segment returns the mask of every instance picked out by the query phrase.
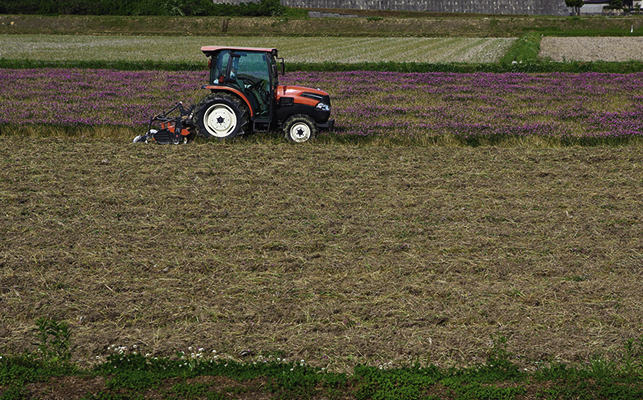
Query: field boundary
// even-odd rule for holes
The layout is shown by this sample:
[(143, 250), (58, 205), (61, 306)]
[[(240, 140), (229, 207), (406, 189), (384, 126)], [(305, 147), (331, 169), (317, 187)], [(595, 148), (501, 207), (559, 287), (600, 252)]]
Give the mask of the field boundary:
[[(514, 360), (517, 356), (507, 350), (507, 339), (501, 335), (491, 338), (493, 344), (485, 361), (466, 367), (442, 367), (430, 362), (411, 361), (406, 365), (393, 367), (386, 363), (376, 366), (356, 365), (351, 373), (332, 371), (300, 361), (289, 361), (273, 355), (254, 355), (249, 351), (235, 357), (223, 354), (206, 355), (203, 348), (183, 350), (171, 357), (155, 357), (124, 346), (109, 346), (110, 354), (84, 369), (70, 362), (70, 332), (67, 323), (40, 317), (34, 335), (40, 340), (38, 352), (0, 357), (0, 399), (31, 398), (43, 389), (55, 398), (66, 397), (72, 392), (85, 398), (176, 398), (195, 398), (224, 399), (226, 393), (264, 394), (276, 398), (310, 398), (314, 396), (349, 399), (383, 398), (388, 399), (445, 398), (461, 399), (480, 398), (528, 398), (553, 396), (562, 399), (591, 397), (633, 399), (643, 395), (640, 375), (643, 365), (640, 351), (643, 347), (643, 337), (626, 340), (624, 359), (617, 361), (608, 360), (601, 355), (593, 357), (584, 364), (538, 363), (536, 369), (521, 368)], [(49, 339), (59, 340), (46, 345)]]
[(66, 16), (0, 15), (0, 34), (84, 34), (107, 35), (151, 35), (174, 36), (194, 35), (211, 36), (225, 35), (232, 36), (291, 36), (412, 37), (519, 37), (531, 31), (550, 36), (643, 36), (643, 16), (616, 17), (612, 18), (582, 17), (514, 16), (468, 14), (464, 16), (359, 18), (304, 18), (282, 17), (184, 17), (140, 16), (136, 17), (116, 16)]
[[(494, 73), (540, 73), (557, 72), (578, 73), (589, 72), (625, 74), (643, 72), (643, 62), (639, 61), (615, 62), (606, 62), (602, 61), (588, 62), (577, 61), (569, 62), (552, 62), (544, 61), (510, 62), (506, 61), (498, 63), (430, 63), (378, 62), (344, 63), (329, 62), (317, 63), (290, 62), (286, 64), (286, 72), (303, 71), (337, 72), (354, 71), (371, 71), (417, 73), (438, 72), (467, 73), (485, 72)], [(173, 62), (151, 61), (134, 62), (130, 61), (70, 61), (32, 60), (14, 60), (2, 58), (0, 62), (0, 68), (13, 69), (60, 68), (95, 69), (110, 69), (128, 71), (157, 70), (164, 71), (201, 71), (206, 70), (207, 64), (203, 62)]]

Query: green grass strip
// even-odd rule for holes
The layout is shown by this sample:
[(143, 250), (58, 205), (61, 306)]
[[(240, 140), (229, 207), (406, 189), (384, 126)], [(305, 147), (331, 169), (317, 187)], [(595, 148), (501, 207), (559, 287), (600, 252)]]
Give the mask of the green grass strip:
[[(538, 397), (564, 399), (592, 398), (637, 399), (643, 396), (640, 362), (630, 371), (623, 370), (622, 365), (596, 358), (585, 367), (556, 364), (531, 372), (526, 372), (510, 361), (512, 354), (506, 352), (490, 356), (487, 362), (468, 368), (440, 368), (432, 364), (424, 366), (412, 365), (390, 369), (359, 365), (354, 368), (354, 374), (331, 372), (302, 363), (267, 360), (245, 363), (229, 360), (202, 360), (195, 358), (148, 358), (138, 354), (110, 355), (105, 362), (88, 369), (81, 369), (64, 362), (47, 362), (28, 355), (3, 357), (0, 361), (0, 399), (27, 398), (30, 394), (24, 387), (29, 383), (50, 386), (52, 377), (75, 376), (79, 382), (101, 375), (105, 380), (105, 387), (86, 386), (85, 398), (142, 398), (144, 393), (158, 398), (229, 398), (224, 395), (242, 385), (247, 392), (264, 393), (276, 398), (298, 399), (316, 397), (350, 398), (361, 400), (374, 399), (398, 399), (444, 398), (438, 394), (446, 394), (453, 399), (516, 399), (526, 394), (529, 388)], [(212, 381), (194, 382), (195, 377), (214, 376), (227, 377), (239, 383), (228, 387)], [(170, 390), (161, 387), (172, 385)], [(259, 382), (254, 379), (264, 377)]]
[[(512, 64), (511, 62), (489, 63), (426, 63), (382, 62), (344, 63), (329, 62), (317, 63), (287, 63), (286, 71), (311, 71), (334, 72), (357, 71), (374, 71), (415, 73), (438, 72), (469, 73), (482, 72), (501, 73), (516, 72), (531, 73), (562, 72), (577, 73), (586, 72), (609, 73), (635, 73), (643, 71), (643, 62), (639, 61), (615, 62), (606, 62), (602, 61), (592, 62), (555, 62), (537, 61)], [(0, 68), (18, 69), (49, 68), (111, 69), (128, 71), (151, 70), (180, 71), (189, 71), (206, 70), (207, 64), (203, 62), (170, 62), (148, 61), (141, 62), (121, 61), (62, 61), (40, 60), (10, 60), (2, 58), (0, 62)]]
[(127, 71), (152, 70), (171, 71), (194, 71), (207, 69), (207, 62), (174, 62), (152, 61), (104, 61), (98, 60), (76, 61), (38, 60), (14, 60), (2, 58), (0, 61), (0, 68), (19, 69), (58, 68), (100, 69), (111, 69)]
[(498, 73), (519, 72), (530, 73), (553, 72), (573, 72), (577, 73), (584, 72), (615, 73), (635, 73), (643, 71), (643, 62), (639, 61), (617, 62), (544, 62), (510, 63), (481, 63), (477, 64), (461, 63), (407, 63), (389, 62), (367, 63), (356, 63), (348, 64), (327, 62), (323, 63), (287, 63), (287, 71), (325, 71), (330, 72), (355, 71), (412, 72), (422, 73), (429, 72), (443, 72), (464, 73), (487, 72)]
[(501, 58), (500, 63), (505, 64), (515, 62), (523, 63), (528, 62), (532, 63), (537, 62), (540, 51), (540, 43), (542, 37), (540, 33), (532, 32), (521, 37), (516, 41), (512, 45), (504, 56)]

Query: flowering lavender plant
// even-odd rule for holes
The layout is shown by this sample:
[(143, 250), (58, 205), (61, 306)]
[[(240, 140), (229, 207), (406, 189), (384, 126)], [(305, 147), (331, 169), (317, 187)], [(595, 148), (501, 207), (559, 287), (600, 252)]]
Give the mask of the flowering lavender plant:
[(49, 124), (67, 126), (117, 125), (135, 127), (144, 126), (149, 120), (150, 116), (155, 115), (179, 101), (196, 102), (204, 93), (200, 88), (201, 83), (207, 81), (207, 72), (172, 72), (142, 71), (134, 72), (106, 70), (58, 69), (34, 69), (22, 70), (0, 69), (0, 85), (3, 89), (0, 93), (0, 123), (9, 124)]
[[(560, 138), (624, 138), (639, 137), (643, 131), (643, 74), (555, 73), (532, 74), (512, 73), (501, 74), (487, 73), (460, 74), (454, 73), (407, 73), (356, 71), (352, 72), (293, 72), (281, 78), (281, 84), (297, 84), (323, 88), (331, 94), (337, 135), (351, 135), (400, 139), (427, 138), (450, 134), (465, 140), (487, 137), (511, 137), (534, 136)], [(207, 72), (173, 72), (153, 71), (129, 72), (106, 70), (52, 69), (22, 70), (0, 69), (0, 124), (48, 124), (68, 126), (89, 125), (112, 125), (143, 127), (149, 118), (179, 101), (194, 104), (207, 93), (199, 87), (207, 80)]]

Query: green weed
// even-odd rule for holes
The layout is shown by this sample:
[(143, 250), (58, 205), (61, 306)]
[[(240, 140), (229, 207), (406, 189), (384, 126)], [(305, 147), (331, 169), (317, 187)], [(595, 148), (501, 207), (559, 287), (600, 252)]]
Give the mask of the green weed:
[(180, 383), (173, 386), (170, 393), (174, 394), (180, 398), (185, 399), (194, 398), (200, 396), (206, 395), (208, 391), (208, 384), (198, 383), (191, 384), (185, 383)]
[(44, 359), (49, 362), (68, 362), (71, 357), (71, 332), (68, 324), (49, 317), (41, 317), (35, 321), (36, 327), (31, 331), (38, 342), (33, 344), (37, 346), (39, 352)]
[(0, 356), (0, 399), (3, 400), (25, 398), (27, 393), (26, 386), (31, 383), (42, 382), (47, 381), (49, 377), (75, 374), (79, 372), (76, 367), (68, 363), (63, 364), (58, 362), (54, 363), (50, 362), (46, 362), (40, 358), (28, 353), (26, 354), (11, 356)]
[(622, 371), (620, 371), (626, 375), (638, 375), (643, 377), (643, 335), (636, 339), (630, 338), (625, 342), (625, 354), (623, 358)]

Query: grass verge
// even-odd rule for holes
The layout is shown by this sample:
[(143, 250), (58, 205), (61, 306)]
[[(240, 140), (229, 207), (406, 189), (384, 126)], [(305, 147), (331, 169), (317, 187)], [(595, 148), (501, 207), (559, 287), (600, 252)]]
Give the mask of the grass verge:
[(441, 368), (434, 364), (415, 362), (399, 367), (357, 365), (351, 373), (329, 371), (323, 368), (308, 365), (304, 360), (294, 362), (272, 356), (244, 355), (252, 360), (240, 361), (229, 356), (203, 355), (203, 349), (192, 349), (189, 353), (181, 352), (171, 357), (155, 357), (122, 347), (112, 348), (114, 352), (92, 367), (80, 368), (66, 361), (54, 360), (34, 353), (0, 358), (0, 399), (42, 398), (127, 399), (205, 399), (222, 400), (240, 395), (244, 398), (305, 399), (317, 398), (342, 399), (380, 399), (403, 400), (428, 399), (517, 399), (540, 398), (572, 399), (584, 398), (605, 399), (637, 399), (643, 397), (643, 337), (627, 341), (626, 358), (617, 363), (594, 357), (581, 366), (556, 363), (543, 364), (533, 371), (522, 369), (510, 360), (514, 355), (506, 350), (506, 338), (498, 336), (485, 362), (462, 368)]
[(610, 18), (600, 17), (562, 17), (511, 15), (393, 13), (384, 11), (367, 14), (380, 14), (381, 18), (368, 18), (364, 11), (354, 10), (342, 10), (338, 12), (363, 14), (366, 18), (304, 18), (282, 17), (248, 18), (206, 17), (167, 17), (65, 16), (0, 15), (0, 34), (23, 34), (27, 33), (54, 34), (172, 35), (217, 36), (221, 35), (240, 36), (288, 36), (389, 37), (393, 36), (402, 37), (519, 37), (534, 31), (549, 36), (640, 36), (643, 32), (642, 25), (643, 15)]
[(524, 62), (532, 63), (537, 62), (540, 51), (540, 42), (542, 36), (538, 33), (529, 33), (519, 38), (508, 50), (505, 55), (501, 58), (500, 63), (503, 64), (510, 64), (513, 62), (523, 63)]
[[(502, 73), (514, 72), (531, 73), (560, 72), (579, 73), (586, 72), (609, 73), (635, 73), (643, 71), (643, 62), (639, 61), (615, 62), (605, 62), (601, 61), (591, 62), (564, 62), (529, 61), (515, 64), (510, 62), (477, 64), (457, 63), (415, 63), (393, 62), (367, 62), (346, 64), (333, 62), (317, 63), (286, 63), (287, 71), (369, 71), (408, 72), (422, 73), (431, 72), (442, 72), (465, 73), (483, 72)], [(112, 69), (129, 71), (148, 70), (183, 71), (191, 71), (206, 70), (207, 64), (200, 62), (171, 62), (149, 61), (142, 62), (120, 61), (62, 61), (40, 60), (14, 60), (2, 58), (0, 62), (0, 68), (21, 69), (44, 68)], [(519, 48), (505, 57), (505, 61), (515, 58), (520, 59), (526, 55)]]

